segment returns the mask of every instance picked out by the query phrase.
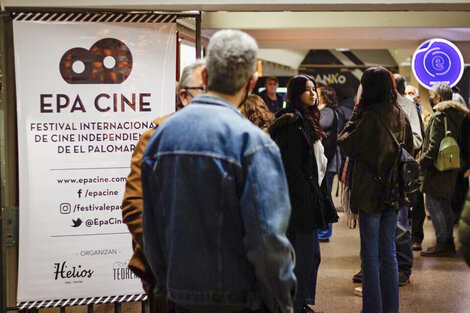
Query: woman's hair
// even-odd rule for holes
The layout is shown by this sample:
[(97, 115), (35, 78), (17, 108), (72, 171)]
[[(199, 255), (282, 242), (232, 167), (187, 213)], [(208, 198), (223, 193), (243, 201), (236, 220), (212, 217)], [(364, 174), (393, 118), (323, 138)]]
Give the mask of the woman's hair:
[(320, 87), (320, 97), (323, 101), (326, 107), (333, 108), (337, 107), (338, 105), (337, 97), (336, 92), (334, 88), (330, 86)]
[(397, 94), (395, 80), (392, 73), (383, 67), (371, 67), (364, 72), (361, 79), (361, 84), (362, 90), (359, 101), (358, 108), (362, 110), (369, 105), (377, 103), (382, 103), (386, 105), (395, 106), (397, 105)]
[(310, 106), (306, 107), (301, 101), (300, 97), (306, 90), (306, 85), (307, 81), (311, 81), (314, 85), (316, 91), (316, 84), (314, 80), (309, 76), (305, 75), (298, 75), (291, 78), (288, 83), (287, 88), (287, 94), (286, 98), (288, 107), (292, 107), (300, 111), (303, 116), (310, 124), (312, 128), (313, 132), (311, 135), (314, 140), (320, 140), (326, 138), (326, 134), (322, 129), (319, 122), (321, 117), (320, 112), (318, 108), (318, 96), (317, 98), (317, 102), (314, 106)]
[(432, 86), (430, 90), (431, 90), (435, 93), (434, 94), (441, 97), (442, 101), (447, 101), (452, 100), (453, 94), (451, 87), (449, 87), (449, 85), (445, 83), (437, 83)]
[(251, 94), (241, 106), (240, 109), (241, 114), (242, 114), (255, 125), (261, 128), (266, 128), (271, 123), (274, 118), (274, 114), (271, 112), (269, 110), (262, 98), (255, 94)]

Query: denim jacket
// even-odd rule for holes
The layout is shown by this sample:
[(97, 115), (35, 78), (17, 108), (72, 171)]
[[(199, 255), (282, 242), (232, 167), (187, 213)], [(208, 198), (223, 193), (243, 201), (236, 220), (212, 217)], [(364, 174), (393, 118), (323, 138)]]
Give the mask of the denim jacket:
[(175, 303), (229, 307), (259, 308), (263, 303), (272, 312), (291, 312), (296, 285), (291, 247), (285, 235), (291, 210), (286, 179), (279, 149), (269, 136), (242, 116), (233, 105), (219, 97), (207, 95), (197, 95), (189, 106), (171, 116), (157, 130), (149, 142), (142, 161), (142, 176), (144, 203), (143, 218), (145, 252), (157, 280), (156, 294), (164, 294)]

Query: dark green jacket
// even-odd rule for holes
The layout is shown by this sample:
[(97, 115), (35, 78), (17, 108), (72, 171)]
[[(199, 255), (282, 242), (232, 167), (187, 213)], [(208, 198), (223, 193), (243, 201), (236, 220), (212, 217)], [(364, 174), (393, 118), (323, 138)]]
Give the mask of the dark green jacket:
[(355, 162), (353, 168), (350, 207), (354, 210), (360, 210), (369, 214), (377, 213), (389, 207), (400, 209), (397, 177), (398, 173), (398, 148), (394, 142), (392, 136), (384, 125), (386, 122), (399, 142), (403, 142), (407, 150), (413, 154), (413, 138), (410, 123), (404, 112), (398, 105), (393, 107), (380, 103), (368, 105), (360, 114), (356, 110), (340, 136), (338, 143), (348, 157)]
[(419, 161), (423, 183), (422, 188), (423, 193), (450, 199), (455, 186), (458, 170), (443, 171), (441, 172), (434, 166), (434, 162), (437, 158), (439, 150), (440, 143), (444, 136), (444, 116), (447, 116), (447, 129), (451, 131), (452, 136), (458, 141), (463, 118), (469, 113), (468, 109), (456, 102), (450, 101), (443, 101), (434, 106), (434, 113), (431, 117), (425, 131), (425, 139), (423, 143), (422, 153)]
[(461, 218), (459, 225), (458, 232), (459, 238), (461, 245), (460, 251), (461, 251), (463, 257), (470, 267), (470, 190), (467, 194), (465, 205), (462, 213)]

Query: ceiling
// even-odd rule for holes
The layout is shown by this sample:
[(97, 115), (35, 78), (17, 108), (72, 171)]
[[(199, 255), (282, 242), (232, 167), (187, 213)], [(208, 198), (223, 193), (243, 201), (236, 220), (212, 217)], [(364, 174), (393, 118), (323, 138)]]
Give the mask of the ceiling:
[(174, 10), (178, 11), (185, 10), (214, 11), (219, 11), (223, 10), (230, 11), (432, 11), (451, 10), (455, 11), (470, 10), (470, 2), (467, 0), (414, 0), (83, 0), (79, 1), (73, 0), (0, 0), (0, 4), (6, 7), (19, 7), (80, 8), (142, 10)]
[(1, 9), (13, 10), (38, 9), (42, 10), (55, 9), (154, 10), (163, 11), (202, 10), (202, 36), (208, 38), (217, 30), (226, 28), (241, 29), (249, 33), (257, 40), (260, 47), (260, 58), (294, 68), (298, 67), (310, 49), (335, 49), (344, 48), (351, 49), (388, 50), (398, 65), (406, 65), (417, 46), (425, 40), (438, 37), (450, 40), (459, 47), (467, 63), (470, 63), (470, 1), (464, 0), (277, 0), (114, 0), (0, 0)]
[(268, 60), (296, 68), (310, 49), (348, 49), (389, 50), (397, 65), (408, 65), (411, 56), (420, 43), (428, 39), (438, 37), (452, 41), (459, 47), (467, 63), (470, 63), (470, 12), (452, 12), (444, 11), (442, 12), (208, 12), (203, 14), (202, 21), (203, 34), (208, 37), (219, 29), (230, 28), (241, 29), (252, 35), (257, 41), (261, 49), (260, 54), (261, 58), (268, 53), (262, 50), (267, 49), (269, 56)]

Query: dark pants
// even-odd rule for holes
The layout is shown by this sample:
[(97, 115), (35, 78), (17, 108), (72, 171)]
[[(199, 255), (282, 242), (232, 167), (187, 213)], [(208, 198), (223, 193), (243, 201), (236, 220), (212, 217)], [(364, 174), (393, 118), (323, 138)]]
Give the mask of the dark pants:
[(452, 209), (454, 216), (454, 224), (458, 224), (463, 208), (465, 201), (466, 196), (469, 189), (469, 183), (468, 178), (464, 178), (464, 172), (459, 172), (458, 175), (452, 198)]
[[(210, 306), (207, 306), (207, 309), (200, 309), (196, 311), (181, 305), (170, 302), (169, 304), (169, 308), (168, 313), (203, 313), (201, 312), (217, 313), (218, 311), (216, 307), (211, 308)], [(263, 308), (256, 310), (245, 309), (240, 311), (224, 311), (226, 310), (222, 311), (226, 313), (232, 312), (230, 313), (268, 313), (268, 312), (263, 306)]]
[(434, 227), (437, 241), (443, 243), (453, 243), (453, 224), (454, 218), (451, 206), (451, 200), (437, 196), (432, 195), (428, 193), (426, 196), (426, 204), (431, 217), (432, 223)]
[[(319, 239), (329, 239), (332, 235), (332, 223), (328, 223), (328, 229), (320, 230), (318, 231), (318, 235)], [(330, 193), (330, 195), (332, 191), (334, 176), (337, 174), (334, 172), (327, 171), (325, 175), (325, 178), (328, 190)]]
[(160, 295), (156, 296), (153, 292), (151, 292), (147, 294), (148, 298), (149, 309), (150, 313), (168, 313), (168, 310), (166, 298), (162, 295)]
[(395, 240), (397, 261), (398, 263), (398, 268), (399, 272), (403, 272), (408, 276), (410, 276), (413, 263), (413, 256), (411, 235), (410, 228), (409, 219), (408, 217), (409, 209), (406, 205), (398, 212), (397, 219), (397, 224)]
[(294, 313), (299, 313), (306, 304), (314, 305), (318, 270), (321, 260), (320, 248), (317, 231), (312, 234), (296, 233), (290, 232), (286, 234), (294, 249), (296, 256), (296, 264), (294, 270), (297, 280), (297, 293), (294, 300)]
[(412, 242), (416, 242), (421, 244), (424, 238), (423, 225), (426, 217), (424, 204), (424, 200), (423, 193), (419, 191), (415, 193), (412, 205), (411, 214), (412, 226), (411, 224), (412, 236)]

